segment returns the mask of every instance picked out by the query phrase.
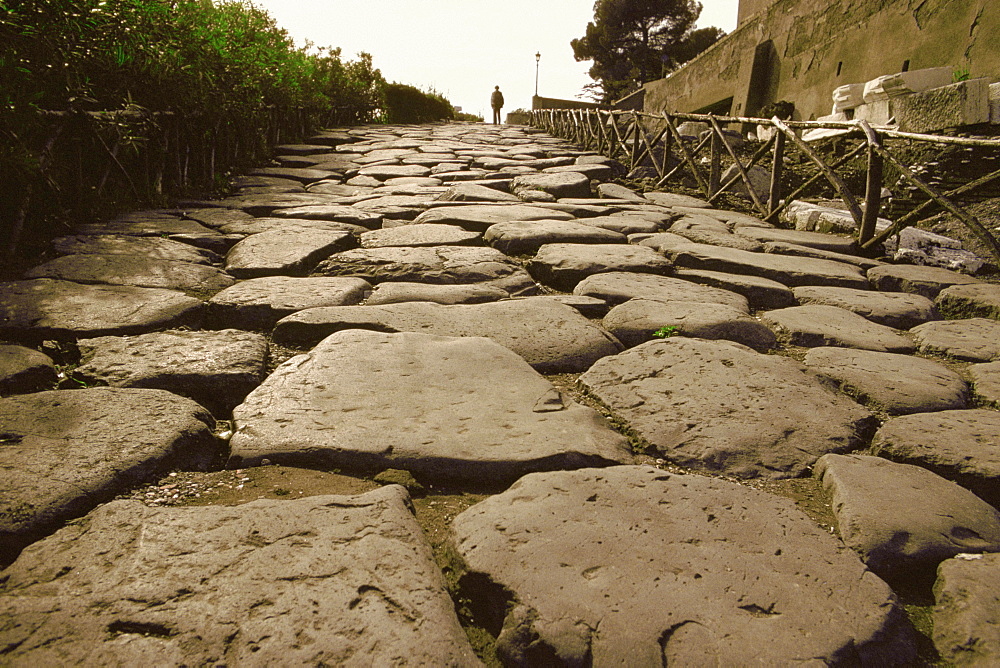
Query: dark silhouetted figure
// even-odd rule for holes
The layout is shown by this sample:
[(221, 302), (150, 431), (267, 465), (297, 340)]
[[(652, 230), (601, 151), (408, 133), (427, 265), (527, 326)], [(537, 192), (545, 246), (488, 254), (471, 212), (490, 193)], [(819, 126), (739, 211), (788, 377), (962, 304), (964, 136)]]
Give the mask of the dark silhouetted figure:
[(494, 91), (491, 96), (491, 105), (493, 112), (493, 124), (500, 124), (500, 111), (504, 104), (504, 100), (503, 95), (498, 86), (496, 86)]

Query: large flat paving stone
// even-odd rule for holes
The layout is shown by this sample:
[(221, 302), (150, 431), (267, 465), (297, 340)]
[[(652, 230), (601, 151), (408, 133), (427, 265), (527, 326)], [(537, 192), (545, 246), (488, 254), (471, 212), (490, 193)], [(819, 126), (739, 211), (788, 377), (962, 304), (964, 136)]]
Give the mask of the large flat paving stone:
[(423, 302), (307, 309), (281, 320), (274, 329), (274, 341), (287, 345), (313, 345), (335, 332), (347, 329), (364, 329), (383, 332), (417, 332), (442, 336), (487, 337), (519, 354), (541, 373), (573, 373), (585, 371), (599, 358), (618, 353), (622, 348), (614, 338), (572, 308), (545, 297), (526, 298), (465, 305), (445, 305)]
[(331, 335), (310, 352), (285, 362), (233, 412), (237, 428), (231, 442), (231, 464), (250, 465), (267, 458), (273, 462), (353, 469), (403, 468), (426, 480), (454, 480), (482, 486), (507, 483), (531, 471), (605, 465), (631, 461), (626, 439), (610, 429), (597, 413), (566, 398), (517, 354), (488, 339), (443, 337), (413, 333), (387, 334), (351, 329)]
[(573, 294), (601, 299), (610, 304), (617, 305), (635, 298), (647, 298), (668, 301), (684, 301), (723, 304), (745, 313), (749, 313), (749, 307), (746, 297), (724, 289), (710, 287), (674, 277), (630, 272), (609, 272), (590, 276), (581, 281), (573, 290)]
[(189, 234), (202, 235), (210, 235), (213, 231), (209, 228), (193, 220), (186, 220), (171, 216), (161, 216), (161, 217), (118, 220), (96, 223), (91, 223), (75, 226), (73, 229), (76, 235), (118, 235), (152, 237), (160, 237), (164, 235)]
[(942, 364), (928, 359), (907, 355), (833, 347), (821, 347), (808, 350), (804, 362), (811, 371), (835, 382), (849, 395), (856, 397), (871, 408), (884, 411), (891, 415), (898, 415), (964, 408), (968, 400), (968, 388), (961, 376)]
[(520, 199), (514, 195), (495, 188), (473, 183), (456, 183), (448, 188), (448, 190), (439, 197), (439, 201), (466, 201), (489, 202), (502, 202), (521, 203)]
[(357, 496), (318, 496), (286, 501), (260, 500), (234, 507), (151, 508), (131, 499), (112, 502), (30, 549), (6, 573), (0, 594), (0, 613), (5, 619), (6, 660), (18, 665), (475, 665), (477, 660), (456, 617), (442, 577), (401, 487), (390, 486)]
[(337, 252), (345, 250), (355, 245), (351, 233), (335, 231), (291, 229), (270, 231), (252, 235), (235, 245), (228, 253), (226, 259), (226, 268), (229, 273), (239, 278), (253, 278), (272, 275), (306, 275), (322, 260)]
[(525, 205), (491, 204), (474, 204), (470, 205), (444, 206), (433, 208), (420, 214), (412, 223), (434, 223), (456, 225), (471, 231), (484, 232), (492, 225), (503, 222), (541, 220), (571, 220), (574, 216), (551, 209)]
[(963, 553), (1000, 551), (1000, 512), (969, 491), (923, 468), (866, 455), (848, 455), (830, 454), (819, 459), (814, 471), (832, 498), (832, 509), (837, 519), (838, 531), (845, 544), (858, 552), (867, 566), (881, 577), (893, 580), (910, 575), (916, 570), (933, 568), (944, 559)]
[(655, 338), (665, 328), (674, 335), (708, 339), (723, 339), (737, 342), (762, 351), (775, 347), (776, 337), (767, 327), (748, 315), (746, 310), (725, 304), (690, 301), (674, 301), (669, 299), (636, 297), (612, 308), (603, 319), (602, 325), (627, 347), (632, 347)]
[(236, 235), (242, 238), (247, 236), (270, 232), (345, 232), (357, 236), (367, 231), (368, 228), (355, 224), (342, 222), (296, 218), (264, 217), (227, 224), (220, 230), (229, 235)]
[(871, 268), (883, 265), (884, 262), (859, 256), (819, 249), (801, 245), (784, 242), (770, 241), (763, 244), (763, 252), (796, 256), (809, 257), (829, 260), (857, 266), (861, 269), (866, 271)]
[(718, 472), (744, 478), (785, 478), (801, 476), (824, 453), (849, 451), (862, 445), (875, 426), (872, 415), (852, 400), (833, 391), (792, 359), (759, 353), (736, 343), (675, 337), (646, 343), (598, 362), (579, 381), (665, 459), (698, 470)]
[(896, 353), (913, 353), (916, 348), (912, 340), (901, 335), (894, 329), (874, 323), (849, 310), (834, 306), (811, 304), (771, 311), (761, 314), (761, 320), (774, 330), (780, 340), (795, 345), (808, 347), (835, 346)]
[(88, 382), (123, 388), (140, 388), (163, 389), (193, 399), (221, 418), (243, 401), (246, 395), (263, 380), (268, 351), (267, 341), (262, 335), (230, 329), (218, 331), (199, 331), (171, 330), (130, 337), (102, 337), (78, 341), (82, 362), (74, 371), (74, 376)]
[(117, 285), (174, 290), (194, 295), (211, 295), (235, 283), (233, 276), (215, 267), (139, 255), (109, 254), (80, 254), (63, 256), (38, 266), (25, 273), (26, 280), (43, 278), (89, 284)]
[(170, 468), (200, 468), (217, 458), (220, 449), (211, 429), (215, 424), (210, 414), (195, 402), (162, 390), (103, 388), (49, 391), (0, 399), (0, 428), (3, 432), (0, 465), (0, 561), (9, 561), (27, 544), (55, 530), (65, 521), (82, 515), (128, 488), (143, 483)]
[(865, 289), (869, 285), (864, 273), (856, 266), (822, 259), (753, 252), (704, 244), (675, 245), (664, 252), (679, 267), (759, 276), (777, 281), (790, 287), (805, 285), (822, 285)]
[(933, 613), (933, 642), (942, 660), (956, 666), (995, 666), (1000, 660), (1000, 554), (983, 554), (945, 560), (940, 564), (934, 590), (936, 604)]
[(47, 355), (39, 351), (19, 345), (0, 345), (0, 396), (11, 394), (34, 392), (55, 384), (57, 377), (57, 372), (53, 360)]
[(757, 276), (751, 276), (704, 270), (676, 268), (672, 275), (676, 278), (733, 292), (744, 296), (752, 309), (776, 309), (797, 305), (793, 291), (783, 284), (773, 280)]
[(872, 286), (876, 289), (884, 291), (905, 292), (921, 295), (934, 300), (942, 290), (954, 285), (978, 284), (980, 281), (968, 275), (942, 268), (913, 265), (884, 265), (867, 270), (867, 276)]
[(360, 243), (363, 248), (439, 246), (481, 246), (483, 235), (477, 232), (471, 232), (453, 225), (433, 224), (402, 226), (365, 232), (360, 237)]
[(563, 173), (551, 173), (529, 174), (515, 177), (511, 185), (511, 191), (520, 196), (523, 191), (538, 191), (549, 194), (556, 198), (586, 198), (591, 196), (590, 179), (587, 175), (577, 172), (567, 172)]
[(987, 404), (996, 407), (1000, 407), (1000, 361), (970, 365), (968, 371), (972, 384), (973, 390), (976, 396)]
[(90, 254), (106, 254), (138, 255), (151, 258), (200, 264), (210, 264), (218, 262), (222, 259), (213, 252), (195, 247), (189, 244), (160, 237), (144, 237), (121, 235), (77, 235), (55, 238), (52, 243), (53, 249), (58, 255)]
[(279, 319), (304, 309), (326, 306), (341, 306), (359, 303), (372, 289), (371, 283), (358, 278), (336, 277), (297, 277), (269, 276), (243, 281), (214, 295), (208, 304), (208, 322), (212, 327), (257, 330), (270, 330)]
[(955, 318), (979, 317), (996, 319), (1000, 320), (1000, 285), (985, 283), (956, 285), (946, 288), (939, 293), (935, 301), (938, 308), (946, 317)]
[(338, 222), (356, 225), (369, 229), (377, 229), (381, 223), (381, 217), (374, 213), (346, 205), (334, 204), (318, 205), (308, 205), (274, 210), (270, 215), (276, 218), (300, 220), (313, 220)]
[(491, 248), (449, 246), (431, 247), (395, 247), (368, 249), (355, 249), (335, 254), (320, 264), (315, 271), (316, 275), (357, 277), (365, 279), (374, 284), (386, 281), (419, 282), (437, 284), (462, 284), (503, 281), (521, 289), (533, 289), (534, 282), (525, 270), (503, 253)]
[(378, 285), (365, 301), (366, 305), (379, 305), (410, 302), (430, 302), (447, 305), (462, 304), (475, 304), (501, 300), (511, 296), (508, 291), (500, 287), (485, 283), (458, 285), (441, 285), (406, 282), (386, 282)]
[(969, 318), (971, 319), (930, 322), (918, 326), (911, 329), (922, 353), (939, 354), (965, 361), (980, 362), (988, 362), (1000, 359), (1000, 323), (995, 320), (982, 318)]
[(166, 328), (197, 324), (201, 320), (203, 303), (198, 299), (173, 290), (107, 285), (91, 285), (48, 279), (0, 282), (0, 335), (17, 340), (39, 341), (52, 338), (59, 339), (91, 336), (136, 334)]
[(819, 304), (839, 307), (856, 313), (875, 323), (889, 327), (906, 330), (928, 321), (940, 319), (940, 314), (932, 301), (920, 295), (900, 292), (882, 292), (849, 288), (818, 286), (804, 286), (793, 289), (795, 298), (801, 304)]
[(584, 279), (595, 274), (607, 272), (632, 272), (664, 275), (671, 271), (671, 263), (651, 248), (624, 244), (580, 244), (555, 243), (542, 246), (527, 265), (528, 272), (541, 283), (563, 291), (571, 291)]
[(735, 234), (762, 242), (783, 242), (816, 249), (844, 254), (853, 255), (856, 251), (856, 247), (852, 238), (807, 231), (754, 227), (740, 227), (735, 230)]
[[(496, 648), (505, 665), (683, 666), (694, 665), (903, 665), (915, 658), (910, 633), (890, 588), (863, 567), (858, 558), (784, 499), (726, 481), (697, 476), (673, 475), (651, 467), (620, 466), (604, 469), (530, 474), (506, 491), (462, 512), (453, 523), (453, 548), (463, 558), (468, 579), (484, 580), (511, 597)], [(504, 603), (485, 598), (490, 587), (478, 587), (479, 605)]]
[(625, 244), (628, 240), (623, 234), (574, 221), (543, 220), (541, 221), (511, 221), (494, 225), (488, 229), (483, 238), (490, 246), (510, 255), (535, 254), (542, 245), (556, 243), (583, 244)]
[(989, 503), (1000, 509), (1000, 415), (997, 411), (975, 409), (971, 410), (954, 410), (890, 418), (876, 433), (872, 443), (872, 452), (894, 461), (921, 466), (970, 490)]

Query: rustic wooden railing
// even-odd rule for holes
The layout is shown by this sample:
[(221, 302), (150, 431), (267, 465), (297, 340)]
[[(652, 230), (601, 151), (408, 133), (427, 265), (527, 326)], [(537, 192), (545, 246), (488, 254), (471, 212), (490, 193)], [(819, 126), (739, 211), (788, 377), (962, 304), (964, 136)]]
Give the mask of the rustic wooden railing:
[[(951, 213), (970, 229), (1000, 264), (1000, 242), (995, 234), (959, 204), (959, 198), (1000, 179), (999, 169), (943, 193), (925, 181), (887, 147), (888, 139), (985, 148), (1000, 153), (1000, 140), (919, 134), (872, 127), (866, 121), (834, 122), (798, 122), (769, 119), (677, 113), (652, 114), (635, 111), (587, 110), (532, 110), (531, 125), (625, 163), (631, 169), (641, 165), (652, 167), (657, 175), (656, 188), (683, 174), (691, 177), (707, 201), (714, 204), (726, 190), (741, 180), (759, 215), (771, 223), (815, 182), (825, 179), (843, 201), (854, 220), (858, 247), (869, 251), (938, 207)], [(880, 232), (875, 231), (879, 213), (886, 165), (928, 198)], [(826, 157), (799, 136), (802, 130), (838, 130), (841, 138), (859, 140), (858, 145), (842, 156)], [(730, 134), (723, 126), (730, 124), (773, 128), (770, 137), (747, 159), (741, 159)], [(801, 153), (817, 172), (791, 192), (785, 192), (783, 173), (786, 157), (792, 149)], [(835, 170), (863, 157), (865, 164), (865, 193), (854, 193)], [(751, 183), (749, 170), (770, 155), (770, 185), (765, 198)], [(682, 137), (677, 126), (686, 121), (705, 123), (710, 129), (695, 140)], [(722, 162), (734, 164), (736, 172), (722, 183)], [(707, 161), (698, 157), (708, 149)]]

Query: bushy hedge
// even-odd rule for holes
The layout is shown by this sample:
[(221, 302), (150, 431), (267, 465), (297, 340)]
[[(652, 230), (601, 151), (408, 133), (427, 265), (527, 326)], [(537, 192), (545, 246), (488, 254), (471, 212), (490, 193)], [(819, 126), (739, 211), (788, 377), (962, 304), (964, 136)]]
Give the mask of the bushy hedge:
[(387, 123), (422, 123), (443, 120), (453, 120), (455, 116), (454, 108), (447, 99), (435, 91), (425, 92), (412, 86), (398, 83), (386, 84), (384, 93), (385, 119)]

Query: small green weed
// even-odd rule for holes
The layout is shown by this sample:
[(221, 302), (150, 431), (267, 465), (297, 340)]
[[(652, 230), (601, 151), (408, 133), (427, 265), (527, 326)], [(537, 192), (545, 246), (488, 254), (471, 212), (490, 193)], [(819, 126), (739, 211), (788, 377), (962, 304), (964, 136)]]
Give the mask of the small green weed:
[(651, 334), (655, 338), (668, 338), (679, 334), (679, 330), (678, 326), (665, 326), (658, 329)]
[(966, 68), (961, 69), (953, 71), (953, 82), (956, 83), (968, 80), (970, 79), (970, 71)]

